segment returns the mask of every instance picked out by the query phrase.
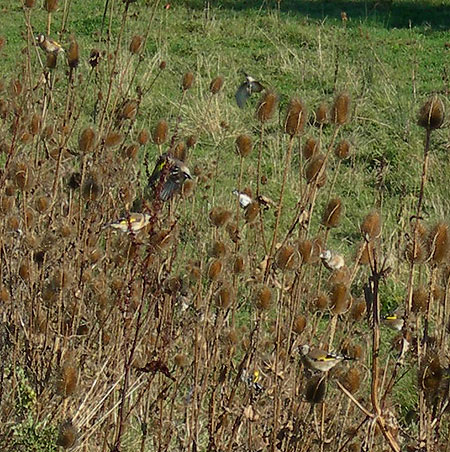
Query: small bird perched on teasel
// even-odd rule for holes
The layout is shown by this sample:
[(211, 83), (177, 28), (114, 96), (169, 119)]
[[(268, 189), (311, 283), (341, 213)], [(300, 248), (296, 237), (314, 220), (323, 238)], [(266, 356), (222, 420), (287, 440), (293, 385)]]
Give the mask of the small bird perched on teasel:
[(60, 53), (64, 53), (64, 50), (61, 44), (54, 40), (41, 33), (35, 37), (38, 46), (48, 54), (52, 54), (57, 55)]
[(320, 254), (320, 258), (321, 258), (324, 265), (328, 270), (338, 270), (345, 266), (345, 262), (343, 256), (336, 253), (330, 250), (326, 250)]
[(163, 153), (158, 159), (154, 169), (148, 181), (148, 188), (154, 189), (157, 187), (163, 172), (166, 171), (165, 179), (162, 183), (162, 186), (158, 197), (163, 201), (167, 201), (175, 194), (180, 192), (182, 186), (186, 179), (192, 179), (192, 177), (189, 169), (185, 164), (185, 163), (171, 156), (167, 153)]
[(303, 364), (309, 369), (315, 371), (327, 372), (335, 366), (340, 362), (344, 360), (351, 360), (355, 359), (344, 355), (340, 355), (328, 352), (317, 348), (313, 348), (306, 344), (299, 347), (299, 350)]
[(239, 87), (235, 94), (235, 98), (239, 108), (243, 108), (248, 99), (253, 93), (257, 93), (263, 91), (264, 87), (260, 82), (256, 80), (252, 77), (245, 73), (244, 73), (246, 80)]
[(103, 228), (110, 227), (119, 230), (123, 232), (134, 233), (138, 232), (148, 225), (150, 221), (151, 217), (148, 213), (131, 213), (130, 214), (110, 223), (106, 224)]

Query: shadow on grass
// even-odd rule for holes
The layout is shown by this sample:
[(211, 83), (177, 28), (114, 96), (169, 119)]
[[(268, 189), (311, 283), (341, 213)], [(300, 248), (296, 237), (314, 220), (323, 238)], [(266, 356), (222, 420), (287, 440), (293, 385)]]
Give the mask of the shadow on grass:
[[(388, 28), (400, 28), (422, 26), (430, 27), (436, 30), (450, 30), (450, 6), (436, 5), (429, 1), (399, 0), (358, 1), (344, 0), (281, 0), (281, 11), (306, 15), (314, 19), (335, 18), (340, 20), (341, 11), (345, 11), (350, 19), (360, 21), (368, 20), (377, 22)], [(230, 9), (235, 11), (252, 9), (257, 10), (275, 10), (277, 6), (277, 0), (209, 0), (212, 8)], [(191, 8), (200, 9), (205, 8), (206, 0), (192, 0), (186, 2)]]

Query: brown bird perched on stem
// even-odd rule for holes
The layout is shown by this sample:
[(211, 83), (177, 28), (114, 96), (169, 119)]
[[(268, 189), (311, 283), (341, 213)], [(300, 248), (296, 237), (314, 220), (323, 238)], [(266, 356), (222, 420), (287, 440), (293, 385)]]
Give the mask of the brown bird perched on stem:
[(60, 53), (64, 53), (64, 50), (61, 44), (54, 40), (41, 33), (37, 35), (35, 39), (36, 39), (37, 45), (48, 54), (52, 54), (57, 55)]
[(328, 371), (340, 362), (344, 360), (350, 360), (355, 359), (344, 355), (339, 355), (306, 345), (299, 346), (299, 352), (300, 352), (302, 361), (305, 366), (311, 370), (326, 372)]

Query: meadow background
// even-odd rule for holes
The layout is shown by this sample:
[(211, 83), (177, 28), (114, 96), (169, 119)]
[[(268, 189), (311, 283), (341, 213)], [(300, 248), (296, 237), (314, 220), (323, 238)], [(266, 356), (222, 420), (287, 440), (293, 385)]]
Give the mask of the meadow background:
[[(450, 5), (445, 1), (172, 1), (11, 1), (0, 0), (0, 125), (1, 334), (0, 449), (14, 451), (94, 450), (105, 451), (413, 450), (448, 451), (449, 357), (448, 336), (450, 327), (449, 290), (450, 265), (447, 223), (450, 210), (450, 138), (448, 118), (433, 131), (424, 104), (437, 116), (449, 109), (450, 45)], [(147, 180), (160, 153), (169, 151), (185, 161), (194, 176), (170, 203), (148, 197)], [(327, 375), (314, 375), (302, 366), (297, 347), (306, 343), (346, 354), (355, 360), (339, 364)], [(117, 233), (103, 227), (110, 221), (137, 209), (151, 214), (150, 226), (136, 235)], [(274, 102), (255, 93), (240, 110), (233, 96), (244, 79), (243, 70), (262, 82)], [(54, 61), (35, 45), (35, 34), (48, 32), (66, 48)], [(318, 253), (329, 248), (345, 257), (346, 268), (331, 272), (322, 265)], [(379, 319), (399, 307), (409, 315), (402, 332), (389, 330)], [(244, 212), (231, 190), (246, 189), (256, 201)], [(268, 210), (256, 200), (257, 194), (270, 198)], [(327, 118), (318, 124), (320, 105)]]

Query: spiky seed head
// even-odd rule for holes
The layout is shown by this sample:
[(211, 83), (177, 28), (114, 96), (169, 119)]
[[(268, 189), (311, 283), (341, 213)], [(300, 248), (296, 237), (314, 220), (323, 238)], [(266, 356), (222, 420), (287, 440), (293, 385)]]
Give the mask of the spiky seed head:
[(327, 388), (326, 383), (326, 378), (322, 375), (318, 375), (320, 376), (315, 376), (307, 381), (305, 388), (305, 399), (308, 403), (315, 404), (323, 402), (325, 397)]
[(370, 242), (363, 242), (359, 245), (358, 249), (357, 256), (359, 256), (359, 262), (357, 262), (361, 265), (367, 265), (371, 262), (370, 261), (373, 251), (373, 244)]
[(303, 315), (299, 315), (294, 319), (293, 326), (293, 331), (297, 334), (301, 334), (304, 330), (306, 326), (307, 320), (306, 322), (306, 317)]
[(137, 157), (139, 149), (139, 146), (136, 144), (130, 144), (124, 151), (124, 157), (131, 160), (135, 160)]
[(46, 67), (50, 69), (52, 69), (56, 68), (57, 61), (57, 57), (56, 54), (50, 53), (49, 52), (46, 56)]
[(148, 131), (145, 129), (144, 129), (140, 131), (137, 137), (137, 140), (140, 145), (143, 146), (147, 144), (150, 136)]
[(104, 140), (104, 143), (106, 148), (110, 148), (115, 147), (121, 144), (123, 137), (121, 133), (112, 131), (108, 133)]
[(303, 147), (302, 151), (303, 157), (306, 159), (304, 160), (308, 160), (312, 157), (318, 152), (319, 148), (319, 142), (315, 139), (311, 137), (307, 139), (307, 140)]
[(322, 170), (324, 174), (326, 168), (325, 161), (325, 157), (322, 153), (318, 153), (311, 158), (305, 169), (305, 177), (308, 184), (314, 181), (318, 178), (319, 172)]
[(444, 121), (445, 113), (444, 105), (441, 99), (436, 95), (434, 95), (426, 101), (424, 105), (421, 108), (418, 115), (418, 125), (427, 129), (431, 131), (437, 129), (441, 127)]
[(353, 394), (358, 391), (361, 381), (361, 375), (358, 369), (353, 367), (349, 369), (348, 370), (340, 379), (342, 384), (349, 392)]
[(429, 257), (430, 262), (435, 265), (439, 265), (445, 262), (449, 254), (449, 249), (450, 243), (449, 239), (448, 226), (445, 222), (439, 222), (431, 229), (428, 235), (427, 245)]
[(413, 290), (412, 301), (412, 311), (415, 313), (425, 313), (427, 309), (428, 299), (428, 292), (425, 288), (423, 285), (417, 287)]
[(218, 307), (224, 309), (225, 309), (229, 308), (232, 302), (232, 291), (231, 287), (227, 284), (221, 287), (218, 292), (216, 302)]
[(350, 152), (350, 142), (344, 139), (339, 142), (336, 147), (334, 151), (336, 157), (340, 159), (345, 159), (349, 156)]
[(262, 285), (262, 286), (258, 288), (255, 294), (255, 303), (257, 308), (264, 311), (264, 310), (268, 310), (270, 307), (271, 302), (272, 298), (272, 292), (270, 288), (266, 285)]
[(190, 179), (189, 179), (185, 181), (182, 186), (181, 191), (182, 196), (186, 199), (192, 196), (194, 192), (196, 186), (196, 182), (194, 180)]
[(181, 161), (185, 161), (187, 157), (187, 151), (185, 143), (183, 141), (179, 141), (175, 146), (172, 152), (173, 157)]
[(79, 47), (77, 41), (73, 38), (70, 43), (67, 55), (68, 63), (69, 67), (73, 69), (75, 69), (79, 64)]
[(128, 120), (132, 120), (136, 117), (138, 105), (136, 101), (132, 100), (127, 100), (124, 104), (120, 112), (119, 117), (121, 119)]
[(286, 116), (285, 125), (285, 132), (292, 137), (303, 133), (304, 126), (306, 121), (307, 115), (306, 109), (302, 101), (294, 98), (290, 101), (287, 112)]
[(258, 120), (263, 123), (271, 119), (275, 112), (278, 102), (278, 97), (274, 92), (269, 90), (264, 93), (257, 107), (256, 114)]
[(213, 95), (218, 93), (222, 88), (223, 84), (224, 81), (222, 76), (217, 76), (219, 77), (216, 77), (211, 81), (209, 89), (210, 89), (210, 91)]
[(34, 136), (36, 136), (40, 131), (42, 118), (41, 117), (39, 114), (35, 113), (32, 117), (30, 123), (30, 128), (29, 126), (30, 133)]
[(220, 259), (216, 259), (211, 262), (211, 263), (208, 270), (208, 278), (213, 281), (217, 279), (221, 273), (222, 271), (223, 265), (221, 260)]
[(0, 211), (4, 214), (5, 214), (11, 211), (14, 205), (14, 200), (12, 197), (6, 196), (2, 196), (0, 202)]
[(231, 241), (232, 239), (233, 243), (238, 243), (240, 240), (239, 229), (236, 223), (235, 222), (231, 222), (226, 225), (226, 230)]
[(246, 223), (251, 223), (255, 221), (260, 211), (260, 206), (258, 202), (256, 201), (252, 201), (246, 208), (244, 216)]
[(69, 449), (75, 446), (78, 436), (78, 430), (74, 426), (70, 420), (69, 420), (62, 423), (59, 427), (58, 437), (56, 444), (64, 449)]
[(188, 362), (188, 360), (185, 354), (179, 353), (174, 357), (174, 363), (176, 367), (183, 368), (187, 366)]
[(35, 0), (25, 0), (24, 4), (26, 8), (33, 8), (35, 4)]
[(342, 211), (342, 202), (339, 198), (335, 198), (330, 200), (323, 214), (322, 219), (322, 224), (328, 229), (332, 228), (336, 228), (339, 224)]
[(356, 322), (361, 320), (364, 316), (366, 311), (366, 302), (363, 300), (357, 300), (352, 306), (351, 313), (350, 313), (352, 320)]
[(154, 144), (160, 145), (164, 143), (167, 139), (168, 133), (168, 124), (164, 119), (160, 119), (157, 123), (153, 132), (153, 136), (152, 136)]
[(44, 6), (47, 11), (48, 12), (50, 13), (55, 12), (58, 6), (58, 0), (44, 0)]
[(36, 206), (36, 210), (40, 213), (44, 213), (48, 208), (50, 204), (49, 198), (45, 196), (39, 196), (41, 197), (37, 198), (35, 206)]
[(10, 295), (8, 290), (3, 286), (1, 286), (0, 289), (0, 301), (3, 303), (8, 303), (10, 300)]
[(229, 329), (231, 330), (226, 331), (224, 337), (225, 344), (228, 346), (232, 346), (237, 344), (239, 338), (238, 335), (237, 331), (234, 329)]
[(74, 394), (77, 388), (78, 382), (78, 370), (72, 360), (69, 359), (63, 362), (59, 370), (58, 377), (56, 383), (56, 389), (59, 395), (65, 398)]
[(381, 232), (381, 226), (382, 224), (380, 214), (379, 212), (375, 210), (367, 214), (362, 223), (360, 228), (362, 233), (366, 240), (370, 241), (378, 238)]
[(80, 151), (85, 154), (88, 153), (92, 152), (94, 148), (96, 139), (96, 133), (92, 127), (88, 127), (83, 130), (79, 137), (79, 141), (78, 142)]
[(315, 115), (315, 124), (318, 126), (325, 124), (328, 122), (328, 110), (329, 108), (326, 102), (321, 102), (323, 103), (320, 103), (316, 110)]
[(313, 264), (318, 262), (320, 258), (320, 253), (321, 247), (315, 241), (307, 240), (303, 240), (298, 243), (298, 248), (300, 255), (302, 259), (302, 263), (309, 264)]
[(164, 61), (164, 60), (160, 62), (159, 67), (160, 70), (164, 70), (165, 69), (167, 64), (166, 61)]
[(30, 266), (28, 262), (24, 261), (24, 262), (20, 264), (19, 269), (19, 274), (21, 278), (25, 281), (29, 281), (31, 276), (31, 270)]
[(225, 225), (229, 220), (231, 217), (231, 212), (228, 210), (222, 207), (215, 207), (210, 211), (209, 216), (211, 223), (216, 227), (221, 227)]
[(130, 53), (136, 55), (140, 53), (142, 49), (143, 41), (143, 40), (142, 36), (138, 35), (134, 35), (130, 43), (129, 48)]
[(196, 145), (197, 141), (197, 137), (195, 135), (191, 135), (187, 138), (186, 143), (186, 145), (189, 149), (194, 147)]
[(225, 257), (227, 251), (226, 246), (222, 241), (220, 241), (216, 240), (213, 244), (211, 248), (210, 253), (211, 257), (220, 258)]
[(183, 91), (189, 90), (192, 86), (194, 81), (194, 74), (191, 72), (186, 72), (183, 76), (182, 83), (182, 87)]
[(336, 96), (334, 103), (332, 107), (331, 115), (331, 119), (334, 124), (341, 125), (345, 124), (348, 121), (350, 113), (350, 97), (347, 92), (343, 92)]
[(297, 257), (297, 253), (294, 247), (290, 245), (286, 245), (281, 247), (278, 252), (276, 256), (276, 265), (281, 271), (292, 270), (296, 268), (298, 260)]
[(330, 300), (327, 294), (326, 294), (322, 292), (318, 294), (314, 300), (314, 304), (316, 309), (319, 311), (323, 311), (327, 309), (330, 304)]
[(102, 194), (102, 187), (98, 180), (97, 175), (91, 174), (87, 176), (82, 188), (82, 192), (83, 198), (87, 201), (94, 201), (98, 199)]
[(237, 154), (241, 156), (242, 157), (246, 157), (251, 153), (252, 149), (252, 140), (250, 136), (244, 134), (237, 136), (236, 143), (236, 148)]
[(241, 274), (244, 270), (245, 266), (244, 259), (242, 255), (239, 255), (235, 257), (233, 264), (233, 271), (235, 275)]
[(331, 292), (330, 297), (331, 306), (330, 306), (332, 313), (336, 315), (344, 313), (348, 309), (349, 305), (350, 298), (349, 293), (347, 286), (341, 283), (333, 285)]

